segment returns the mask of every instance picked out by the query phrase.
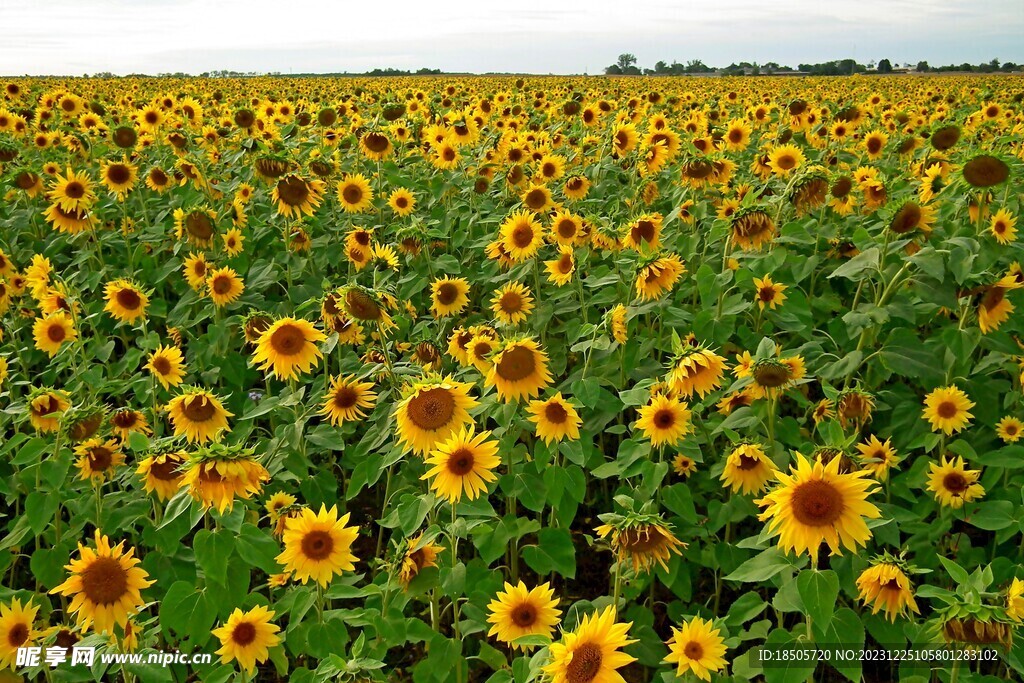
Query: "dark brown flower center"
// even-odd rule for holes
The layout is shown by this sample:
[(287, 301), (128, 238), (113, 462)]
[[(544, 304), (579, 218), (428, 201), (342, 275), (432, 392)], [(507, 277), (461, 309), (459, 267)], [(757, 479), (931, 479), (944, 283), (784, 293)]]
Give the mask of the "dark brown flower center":
[(11, 626), (7, 634), (7, 638), (9, 645), (13, 648), (18, 648), (28, 640), (29, 634), (29, 630), (28, 625), (22, 622), (18, 622)]
[(830, 525), (837, 521), (843, 514), (844, 506), (842, 494), (830, 483), (819, 480), (814, 480), (798, 484), (793, 491), (791, 497), (793, 514), (799, 522), (807, 526), (818, 527)]
[(294, 176), (290, 176), (279, 181), (277, 185), (278, 196), (281, 202), (290, 206), (298, 206), (303, 204), (308, 198), (310, 194), (309, 187), (303, 179)]
[(537, 618), (537, 612), (533, 605), (528, 603), (522, 603), (514, 608), (510, 614), (512, 620), (519, 628), (527, 628), (533, 625)]
[(428, 430), (436, 430), (449, 424), (454, 414), (456, 406), (455, 400), (449, 389), (442, 387), (437, 387), (421, 391), (407, 403), (407, 414), (411, 422), (421, 429)]
[(970, 487), (965, 476), (958, 472), (950, 472), (943, 477), (943, 488), (952, 494), (958, 496), (964, 493)]
[(439, 302), (443, 305), (448, 306), (454, 303), (458, 297), (459, 293), (459, 288), (453, 283), (449, 282), (445, 282), (439, 285), (437, 297)]
[(542, 209), (547, 204), (547, 194), (541, 189), (537, 188), (528, 192), (524, 200), (525, 204), (531, 209), (535, 211)]
[(453, 474), (457, 476), (464, 476), (473, 470), (475, 459), (472, 451), (467, 448), (458, 448), (448, 456), (447, 469)]
[(153, 463), (149, 470), (149, 474), (155, 479), (163, 481), (174, 481), (178, 479), (183, 475), (177, 470), (182, 463), (179, 459), (165, 458), (162, 462), (158, 460)]
[(653, 422), (656, 427), (663, 430), (672, 428), (676, 421), (676, 417), (674, 411), (667, 409), (661, 409), (656, 412), (653, 418)]
[(290, 324), (286, 324), (279, 327), (272, 334), (270, 338), (270, 346), (277, 353), (284, 356), (292, 356), (301, 353), (306, 343), (306, 339), (303, 331), (298, 327)]
[(107, 179), (112, 183), (116, 185), (122, 185), (130, 181), (131, 175), (130, 169), (126, 165), (118, 163), (119, 164), (113, 164), (107, 168)]
[(566, 422), (569, 416), (568, 412), (562, 404), (557, 402), (552, 402), (545, 405), (544, 415), (546, 420), (554, 424), (562, 424)]
[(97, 557), (81, 574), (82, 591), (88, 600), (97, 605), (110, 605), (115, 603), (123, 597), (128, 591), (128, 573), (116, 558), (110, 557)]
[(516, 226), (512, 232), (512, 240), (514, 245), (520, 249), (525, 249), (534, 241), (534, 231), (531, 225), (525, 222), (522, 222)]
[(699, 660), (703, 658), (704, 654), (704, 649), (701, 644), (695, 641), (688, 641), (684, 647), (684, 653), (687, 658), (691, 660)]
[(135, 290), (128, 288), (122, 288), (116, 293), (115, 297), (118, 304), (123, 308), (130, 311), (137, 310), (141, 305), (141, 297)]
[(356, 405), (358, 398), (357, 392), (351, 386), (340, 386), (335, 392), (333, 398), (333, 402), (336, 407), (340, 409), (349, 409)]
[(66, 337), (66, 333), (63, 326), (58, 323), (51, 323), (47, 329), (47, 336), (49, 340), (55, 343), (61, 343)]
[(239, 622), (234, 628), (231, 634), (231, 639), (234, 644), (243, 647), (253, 642), (256, 637), (256, 630), (254, 625), (249, 622)]
[(213, 403), (205, 396), (193, 396), (185, 399), (183, 403), (183, 414), (189, 421), (197, 423), (211, 420), (215, 415), (217, 411)]
[(334, 541), (330, 534), (326, 531), (320, 530), (315, 530), (307, 533), (303, 536), (301, 543), (301, 548), (302, 552), (305, 557), (316, 561), (320, 561), (324, 560), (330, 556), (334, 548)]
[(102, 472), (108, 469), (112, 463), (112, 452), (104, 446), (96, 446), (89, 451), (88, 456), (88, 462), (91, 469), (96, 472)]
[(566, 667), (566, 683), (589, 683), (595, 679), (600, 672), (603, 656), (600, 646), (593, 643), (587, 642), (577, 647), (572, 655), (572, 659)]
[(81, 199), (85, 194), (85, 188), (79, 181), (72, 181), (66, 185), (64, 193), (68, 198), (75, 199)]
[(531, 376), (537, 368), (537, 360), (533, 351), (525, 346), (515, 346), (502, 353), (501, 360), (497, 363), (496, 372), (502, 379), (512, 382), (518, 381)]
[(957, 405), (951, 401), (943, 401), (938, 406), (936, 410), (938, 416), (944, 419), (953, 419), (958, 413)]

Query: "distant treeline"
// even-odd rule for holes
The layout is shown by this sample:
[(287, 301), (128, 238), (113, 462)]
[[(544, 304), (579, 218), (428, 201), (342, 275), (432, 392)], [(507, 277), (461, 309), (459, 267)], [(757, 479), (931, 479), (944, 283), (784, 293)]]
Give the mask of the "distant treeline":
[(765, 75), (795, 73), (814, 75), (850, 75), (860, 73), (876, 73), (881, 74), (912, 71), (917, 72), (954, 72), (987, 73), (1016, 71), (1020, 66), (1013, 62), (1002, 63), (997, 59), (975, 65), (967, 63), (934, 67), (929, 66), (928, 61), (921, 61), (914, 65), (907, 63), (902, 66), (893, 65), (888, 58), (861, 64), (852, 59), (833, 60), (821, 63), (800, 63), (796, 69), (770, 61), (762, 64), (747, 62), (733, 63), (725, 67), (712, 67), (699, 60), (691, 60), (684, 64), (674, 60), (671, 64), (664, 61), (657, 61), (653, 68), (641, 68), (637, 66), (637, 58), (631, 52), (619, 55), (617, 62), (604, 68), (605, 73), (611, 75), (686, 75), (714, 73), (724, 75)]

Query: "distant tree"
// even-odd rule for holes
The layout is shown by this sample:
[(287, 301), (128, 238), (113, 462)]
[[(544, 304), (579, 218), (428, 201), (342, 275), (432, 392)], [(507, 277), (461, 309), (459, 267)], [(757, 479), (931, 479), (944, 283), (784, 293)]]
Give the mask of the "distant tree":
[(893, 69), (891, 63), (889, 59), (881, 59), (877, 65), (877, 72), (881, 74), (885, 74), (892, 73)]
[(642, 73), (638, 67), (634, 66), (629, 66), (623, 71), (624, 75), (641, 75)]
[(1001, 65), (1000, 70), (1006, 72), (1010, 72), (1015, 71), (1018, 67), (1017, 63), (1011, 62), (1006, 62)]
[(930, 69), (929, 65), (927, 61), (920, 61), (917, 63), (916, 70), (918, 72), (928, 72)]
[(624, 53), (619, 55), (616, 64), (621, 71), (621, 72), (626, 73), (628, 69), (637, 63), (637, 59), (636, 56), (630, 53)]
[(607, 67), (604, 70), (607, 75), (622, 75), (623, 71), (617, 64), (613, 64)]
[(654, 73), (659, 74), (664, 74), (669, 72), (669, 66), (665, 61), (661, 60), (656, 63), (654, 67)]
[(993, 71), (999, 70), (1000, 66), (1000, 60), (997, 58), (993, 58), (989, 63), (989, 65)]

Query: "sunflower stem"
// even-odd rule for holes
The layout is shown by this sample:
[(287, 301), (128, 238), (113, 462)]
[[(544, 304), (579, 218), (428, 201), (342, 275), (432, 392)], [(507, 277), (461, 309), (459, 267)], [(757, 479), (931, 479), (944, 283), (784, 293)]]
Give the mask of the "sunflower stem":
[(613, 592), (613, 602), (612, 604), (614, 612), (617, 616), (619, 599), (621, 588), (621, 575), (622, 557), (616, 557)]

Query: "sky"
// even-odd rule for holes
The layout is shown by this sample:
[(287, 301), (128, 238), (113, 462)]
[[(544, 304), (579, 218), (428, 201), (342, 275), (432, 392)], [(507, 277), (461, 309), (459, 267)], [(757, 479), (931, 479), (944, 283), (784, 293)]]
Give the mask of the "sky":
[(182, 72), (195, 74), (215, 70), (293, 73), (308, 72), (360, 72), (379, 67), (415, 70), (424, 66), (450, 72), (501, 72), (551, 74), (599, 73), (621, 53), (633, 53), (641, 67), (652, 67), (656, 61), (700, 59), (714, 67), (742, 61), (791, 65), (854, 57), (860, 63), (887, 58), (894, 64), (924, 60), (933, 65), (993, 60), (1024, 62), (1024, 0), (785, 0), (776, 3), (763, 0), (517, 0), (511, 3), (471, 0), (441, 2), (321, 0), (0, 0), (0, 75), (62, 75)]

